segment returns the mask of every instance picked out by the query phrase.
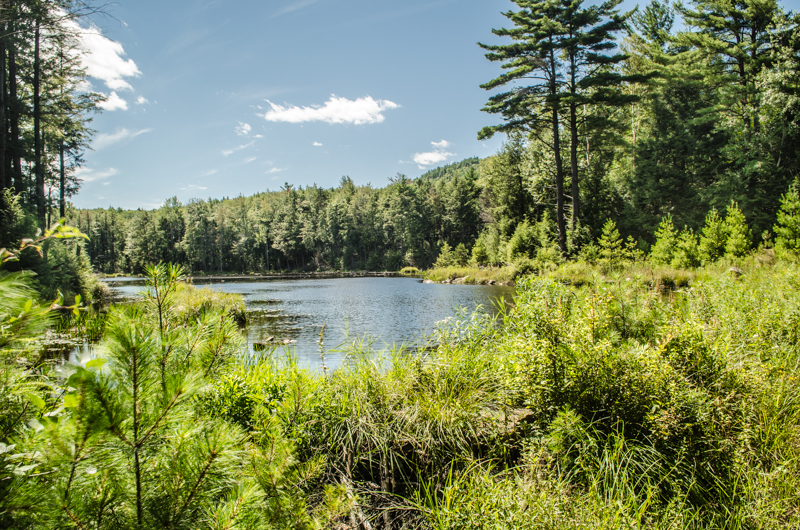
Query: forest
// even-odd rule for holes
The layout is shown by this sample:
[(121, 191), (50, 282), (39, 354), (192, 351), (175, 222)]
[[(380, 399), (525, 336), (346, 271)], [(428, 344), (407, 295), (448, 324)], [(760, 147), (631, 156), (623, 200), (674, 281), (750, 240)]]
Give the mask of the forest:
[[(94, 8), (65, 0), (19, 0), (0, 3), (0, 185), (0, 527), (18, 529), (537, 529), (788, 529), (800, 527), (800, 27), (800, 17), (771, 0), (696, 0), (675, 4), (657, 0), (624, 14), (615, 0), (593, 6), (557, 0), (513, 0), (495, 44), (479, 45), (501, 73), (485, 82), (487, 126), (477, 136), (505, 135), (502, 148), (491, 157), (465, 159), (412, 178), (398, 173), (381, 186), (361, 185), (344, 175), (336, 188), (292, 185), (246, 197), (167, 200), (157, 210), (79, 209), (69, 201), (81, 187), (76, 175), (91, 141), (90, 118), (103, 97), (87, 91), (70, 30)], [(242, 296), (193, 286), (190, 276), (298, 271), (404, 270), (431, 281), (512, 279), (517, 290), (513, 300), (498, 304), (496, 317), (476, 309), (439, 323), (424, 347), (375, 351), (367, 337), (348, 337), (342, 365), (315, 370), (275, 344), (257, 354), (245, 345), (247, 312)], [(136, 274), (146, 282), (136, 301), (109, 306), (99, 274)], [(63, 344), (92, 346), (68, 352)]]
[[(337, 188), (286, 185), (253, 196), (180, 202), (173, 196), (156, 210), (75, 209), (68, 200), (81, 186), (75, 174), (90, 139), (89, 122), (101, 96), (79, 90), (86, 76), (68, 50), (75, 43), (68, 30), (87, 7), (75, 3), (15, 2), (4, 43), (6, 50), (0, 151), (5, 146), (3, 225), (0, 244), (7, 247), (62, 217), (88, 235), (79, 259), (61, 255), (59, 268), (142, 274), (145, 266), (161, 261), (179, 263), (192, 273), (304, 270), (397, 270), (403, 267), (431, 268), (443, 247), (464, 248), (476, 266), (499, 266), (526, 255), (509, 246), (512, 241), (531, 240), (536, 225), (543, 240), (549, 238), (564, 259), (576, 259), (584, 246), (598, 239), (606, 222), (612, 219), (624, 238), (632, 237), (640, 251), (649, 252), (659, 225), (668, 215), (678, 230), (698, 233), (711, 210), (723, 216), (731, 205), (742, 213), (751, 229), (750, 247), (769, 242), (781, 197), (798, 176), (799, 42), (796, 16), (773, 1), (727, 5), (701, 1), (685, 6), (656, 1), (631, 13), (620, 13), (614, 1), (595, 8), (556, 8), (546, 3), (519, 4), (520, 10), (505, 13), (513, 28), (493, 30), (496, 35), (511, 38), (512, 44), (484, 45), (489, 60), (502, 63), (503, 75), (482, 85), (486, 90), (509, 89), (491, 96), (483, 110), (502, 123), (479, 130), (479, 137), (506, 134), (502, 150), (487, 159), (469, 159), (433, 170), (414, 180), (398, 173), (381, 186), (357, 185), (345, 175)], [(42, 283), (51, 271), (37, 261)], [(527, 244), (527, 258), (534, 258), (537, 244)], [(541, 25), (546, 18), (560, 21), (551, 27)]]

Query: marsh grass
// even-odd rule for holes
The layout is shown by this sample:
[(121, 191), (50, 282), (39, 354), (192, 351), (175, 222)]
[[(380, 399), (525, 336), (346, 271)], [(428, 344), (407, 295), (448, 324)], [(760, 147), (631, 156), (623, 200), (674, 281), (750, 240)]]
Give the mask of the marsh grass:
[(470, 284), (486, 284), (493, 279), (496, 282), (507, 282), (516, 278), (518, 273), (512, 264), (504, 267), (470, 267), (452, 266), (428, 270), (424, 274), (427, 279), (437, 282), (441, 282), (447, 280), (454, 280), (458, 278), (466, 278), (463, 283)]
[[(754, 257), (693, 271), (684, 285), (677, 270), (640, 264), (610, 274), (584, 265), (563, 267), (546, 278), (524, 277), (519, 280), (514, 306), (504, 306), (498, 317), (502, 325), (465, 313), (437, 329), (437, 347), (415, 356), (401, 348), (379, 356), (367, 340), (350, 344), (347, 362), (327, 373), (310, 372), (290, 362), (270, 360), (240, 372), (253, 403), (268, 403), (276, 425), (295, 445), (298, 460), (318, 465), (317, 486), (343, 484), (355, 503), (342, 523), (354, 528), (368, 521), (380, 528), (743, 528), (794, 528), (800, 525), (800, 270), (791, 263)], [(586, 278), (580, 282), (564, 281), (566, 276)], [(668, 277), (675, 286), (665, 291)], [(735, 265), (743, 274), (728, 272)]]
[[(224, 434), (231, 459), (242, 450), (251, 454), (247, 466), (226, 468), (225, 496), (250, 499), (247, 487), (261, 493), (247, 502), (289, 521), (324, 521), (340, 528), (622, 529), (733, 529), (800, 528), (800, 267), (764, 252), (691, 272), (686, 284), (677, 287), (678, 270), (639, 263), (608, 273), (584, 264), (563, 266), (546, 277), (519, 277), (514, 305), (503, 304), (495, 318), (463, 312), (438, 327), (431, 347), (417, 353), (401, 347), (377, 353), (368, 337), (356, 338), (342, 345), (347, 359), (335, 369), (315, 372), (277, 348), (235, 361), (237, 331), (213, 291), (189, 296), (178, 289), (169, 301), (168, 324), (159, 338), (155, 308), (106, 333), (109, 341), (141, 320), (151, 326), (136, 336), (160, 352), (191, 350), (192, 394), (182, 405), (181, 430), (164, 430), (159, 441), (168, 448), (178, 443), (169, 436), (195, 436), (194, 423), (205, 422)], [(180, 304), (213, 299), (212, 308), (187, 317)], [(158, 458), (161, 445), (146, 455), (154, 469), (179, 469)], [(234, 488), (237, 472), (248, 469), (248, 481)], [(151, 386), (161, 389), (168, 379), (155, 378)], [(677, 284), (666, 290), (664, 278)]]

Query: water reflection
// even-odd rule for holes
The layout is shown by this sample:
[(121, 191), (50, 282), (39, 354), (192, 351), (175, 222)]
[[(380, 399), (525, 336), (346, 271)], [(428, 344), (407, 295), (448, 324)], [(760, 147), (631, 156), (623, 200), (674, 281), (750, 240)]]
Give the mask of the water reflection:
[[(502, 297), (510, 301), (515, 291), (510, 287), (462, 285), (423, 284), (412, 278), (337, 278), (333, 279), (317, 279), (233, 282), (194, 282), (197, 286), (208, 285), (226, 292), (243, 294), (248, 310), (248, 346), (252, 354), (255, 350), (254, 344), (280, 344), (278, 350), (287, 349), (302, 363), (320, 367), (320, 333), (324, 324), (325, 364), (332, 368), (342, 362), (343, 353), (337, 350), (346, 348), (347, 343), (366, 338), (379, 350), (402, 344), (412, 347), (423, 346), (438, 321), (454, 316), (459, 308), (465, 308), (470, 312), (480, 305), (486, 313), (496, 313), (495, 305)], [(141, 289), (141, 285), (116, 281), (112, 284), (121, 296), (135, 296)]]

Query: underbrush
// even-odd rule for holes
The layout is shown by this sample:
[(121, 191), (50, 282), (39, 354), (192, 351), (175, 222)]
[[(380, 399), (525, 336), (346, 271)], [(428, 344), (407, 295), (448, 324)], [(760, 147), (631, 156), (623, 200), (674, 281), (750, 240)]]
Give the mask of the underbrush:
[[(342, 365), (333, 371), (313, 371), (275, 353), (237, 364), (235, 329), (216, 311), (188, 320), (180, 306), (209, 299), (226, 306), (212, 291), (179, 287), (168, 299), (168, 327), (160, 327), (154, 298), (145, 313), (116, 312), (106, 333), (108, 372), (84, 362), (61, 392), (47, 391), (45, 407), (33, 418), (46, 427), (2, 440), (18, 444), (19, 465), (41, 458), (36, 467), (21, 470), (8, 485), (15, 503), (48, 494), (53, 503), (8, 517), (32, 527), (69, 526), (70, 505), (60, 504), (67, 486), (74, 488), (73, 502), (90, 522), (94, 492), (101, 491), (123, 507), (114, 516), (133, 521), (131, 457), (137, 449), (120, 436), (136, 436), (126, 416), (100, 398), (117, 400), (124, 413), (136, 397), (117, 390), (132, 383), (129, 367), (138, 351), (150, 356), (147, 387), (154, 397), (141, 401), (156, 438), (142, 446), (144, 503), (148, 510), (139, 527), (159, 527), (158, 515), (195, 502), (203, 510), (181, 512), (182, 524), (206, 528), (201, 512), (247, 524), (234, 513), (239, 502), (254, 522), (268, 513), (272, 527), (484, 529), (620, 528), (695, 529), (796, 528), (800, 526), (800, 274), (797, 265), (753, 257), (696, 271), (678, 287), (677, 270), (640, 263), (612, 272), (581, 264), (563, 265), (547, 277), (519, 277), (514, 306), (504, 305), (496, 321), (476, 314), (440, 326), (434, 338), (437, 346), (421, 353), (399, 350), (379, 356), (355, 341)], [(209, 476), (201, 473), (206, 458), (224, 455)], [(204, 495), (193, 502), (186, 480), (196, 481)], [(69, 469), (77, 470), (81, 481), (68, 485)], [(677, 284), (665, 294), (665, 277)]]
[(689, 286), (666, 297), (653, 278), (667, 278), (672, 269), (640, 267), (614, 275), (595, 275), (579, 289), (552, 278), (523, 278), (517, 288), (516, 307), (501, 315), (501, 328), (477, 318), (439, 330), (439, 348), (420, 357), (401, 351), (380, 359), (358, 351), (329, 376), (301, 370), (291, 363), (267, 363), (231, 376), (245, 384), (221, 382), (214, 392), (228, 388), (224, 401), (246, 405), (209, 408), (246, 428), (250, 414), (231, 411), (256, 410), (266, 403), (279, 430), (294, 443), (299, 461), (319, 463), (318, 486), (343, 483), (358, 503), (344, 522), (355, 528), (365, 519), (381, 527), (465, 528), (793, 528), (800, 524), (800, 356), (800, 272), (793, 265), (759, 266), (755, 261), (741, 263), (743, 274), (731, 274), (726, 264), (693, 274)]

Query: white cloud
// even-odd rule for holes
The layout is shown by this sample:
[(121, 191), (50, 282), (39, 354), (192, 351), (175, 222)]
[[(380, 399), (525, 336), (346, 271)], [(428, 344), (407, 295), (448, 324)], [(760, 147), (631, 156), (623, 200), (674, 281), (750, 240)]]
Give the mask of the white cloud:
[(278, 122), (299, 123), (315, 121), (321, 121), (333, 124), (348, 123), (359, 125), (383, 122), (385, 118), (383, 111), (397, 108), (401, 105), (387, 100), (375, 100), (371, 96), (350, 100), (333, 95), (323, 106), (317, 105), (309, 107), (299, 107), (292, 105), (281, 106), (266, 100), (271, 108), (264, 116), (267, 121)]
[(139, 105), (148, 104), (149, 102), (147, 99), (140, 95), (136, 100), (135, 103)]
[(105, 37), (99, 28), (93, 24), (86, 28), (80, 26), (74, 21), (65, 21), (66, 26), (78, 33), (79, 47), (82, 52), (81, 58), (82, 66), (86, 68), (87, 75), (100, 80), (111, 90), (133, 90), (126, 78), (137, 77), (142, 74), (133, 60), (123, 58), (126, 54), (122, 45)]
[(104, 170), (95, 170), (84, 167), (80, 167), (75, 170), (75, 176), (84, 182), (91, 182), (106, 179), (119, 173), (119, 171), (115, 168), (108, 168)]
[(247, 148), (251, 146), (256, 142), (252, 141), (251, 142), (238, 146), (234, 148), (222, 151), (223, 156), (228, 156), (233, 153)]
[(243, 162), (243, 164), (248, 164), (256, 160), (258, 158), (256, 157), (248, 157), (250, 158), (246, 158)]
[(212, 169), (208, 171), (207, 171), (201, 175), (203, 177), (207, 177), (215, 174), (219, 171), (216, 169)]
[(264, 137), (260, 134), (256, 134), (258, 135), (254, 135), (253, 138), (262, 138)]
[(438, 142), (430, 142), (434, 147), (434, 151), (413, 154), (413, 161), (418, 164), (419, 169), (424, 169), (428, 166), (442, 162), (455, 154), (443, 150), (451, 144), (445, 140)]
[(267, 174), (276, 173), (283, 171), (288, 168), (272, 168), (266, 172)]
[(321, 146), (324, 144), (315, 141), (312, 145), (315, 146)]
[(192, 184), (188, 185), (189, 186), (178, 188), (181, 190), (205, 190), (208, 188), (205, 186), (201, 186)]
[(249, 124), (241, 122), (238, 122), (238, 125), (237, 125), (235, 130), (237, 135), (244, 136), (248, 136), (252, 128)]
[(96, 149), (100, 149), (127, 139), (132, 138), (150, 132), (152, 129), (147, 128), (136, 131), (131, 131), (125, 128), (122, 128), (113, 133), (104, 133), (97, 135), (93, 143), (93, 147)]
[(106, 97), (107, 99), (105, 101), (98, 103), (98, 106), (103, 109), (108, 111), (121, 110), (128, 110), (128, 102), (118, 96), (114, 90), (108, 95)]

